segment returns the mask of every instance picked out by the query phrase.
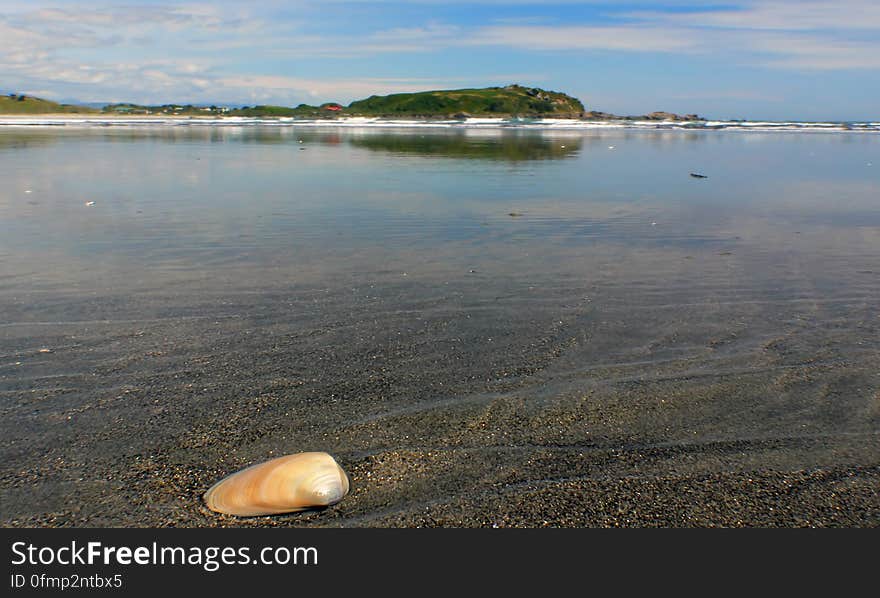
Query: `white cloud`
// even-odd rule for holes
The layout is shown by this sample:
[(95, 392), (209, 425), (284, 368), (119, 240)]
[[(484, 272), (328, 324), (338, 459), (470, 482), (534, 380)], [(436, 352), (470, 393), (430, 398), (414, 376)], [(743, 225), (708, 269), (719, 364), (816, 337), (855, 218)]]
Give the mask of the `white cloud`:
[(672, 52), (679, 51), (689, 51), (695, 47), (696, 43), (684, 30), (635, 26), (631, 27), (609, 26), (605, 27), (589, 26), (488, 26), (476, 31), (466, 43), (477, 45), (500, 45), (539, 50), (566, 50), (570, 49), (593, 50), (650, 51)]
[(792, 68), (812, 70), (869, 69), (880, 69), (880, 42), (861, 42), (827, 38), (823, 37), (778, 33), (754, 35), (750, 38), (752, 46), (756, 51), (765, 52), (769, 57), (764, 64), (778, 68)]
[(140, 26), (157, 24), (175, 28), (196, 24), (203, 27), (215, 26), (223, 22), (217, 12), (203, 8), (185, 11), (177, 8), (143, 6), (139, 7), (100, 9), (79, 8), (75, 9), (51, 8), (39, 9), (24, 15), (19, 19), (32, 25), (64, 24), (68, 26), (83, 27), (95, 26), (100, 27), (112, 27), (136, 25)]
[(608, 12), (616, 19), (613, 25), (591, 26), (553, 25), (496, 25), (480, 28), (461, 43), (480, 45), (497, 45), (538, 51), (593, 50), (695, 54), (715, 57), (730, 63), (796, 70), (847, 70), (880, 68), (880, 6), (878, 0), (844, 0), (832, 2), (814, 0), (794, 1), (771, 0), (748, 2), (735, 9), (711, 10), (700, 8), (682, 12)]
[[(28, 10), (0, 17), (0, 80), (17, 91), (34, 94), (56, 89), (49, 97), (74, 97), (82, 101), (132, 101), (140, 103), (185, 102), (280, 103), (294, 104), (304, 101), (348, 101), (369, 95), (450, 87), (461, 81), (426, 78), (309, 77), (281, 74), (241, 74), (232, 72), (229, 62), (241, 52), (254, 56), (294, 59), (306, 56), (376, 53), (407, 45), (422, 50), (426, 40), (442, 41), (454, 39), (459, 28), (434, 22), (420, 28), (401, 28), (365, 35), (356, 43), (289, 32), (297, 24), (287, 21), (279, 27), (223, 10), (222, 15), (215, 7), (193, 6), (170, 8), (138, 7), (102, 7), (81, 11), (65, 8)], [(146, 41), (159, 37), (173, 44), (166, 48)], [(208, 30), (214, 27), (223, 27), (222, 36)], [(178, 38), (185, 38), (185, 43), (172, 43)], [(105, 51), (107, 45), (119, 46)]]
[[(125, 6), (104, 0), (88, 3), (58, 0), (51, 3), (0, 0), (0, 81), (17, 91), (57, 89), (56, 96), (76, 97), (84, 101), (127, 100), (142, 102), (177, 101), (214, 101), (278, 103), (335, 99), (345, 101), (366, 95), (486, 83), (541, 80), (540, 76), (495, 77), (474, 71), (470, 78), (315, 77), (313, 68), (300, 66), (310, 60), (338, 60), (340, 74), (366, 56), (421, 52), (429, 66), (431, 54), (466, 49), (501, 47), (533, 52), (616, 52), (706, 56), (723, 63), (791, 70), (880, 70), (880, 3), (876, 0), (807, 1), (761, 0), (731, 0), (732, 8), (708, 9), (701, 3), (683, 1), (684, 10), (631, 12), (606, 1), (603, 22), (584, 24), (558, 20), (565, 12), (553, 11), (525, 20), (511, 20), (503, 10), (484, 23), (426, 21), (420, 24), (371, 31), (365, 24), (358, 33), (337, 33), (326, 7), (314, 0), (296, 3), (303, 10), (291, 11), (291, 3), (274, 0), (253, 4), (229, 1), (206, 3)], [(259, 70), (267, 63), (263, 74), (237, 74), (244, 70)], [(274, 18), (283, 8), (284, 18)]]
[(55, 7), (0, 13), (0, 25), (19, 32), (43, 37), (42, 43), (54, 48), (79, 47), (93, 47), (122, 44), (126, 40), (158, 33), (172, 35), (184, 33), (191, 35), (205, 34), (214, 35), (221, 31), (224, 35), (253, 34), (263, 24), (258, 18), (238, 10), (221, 9), (211, 5), (190, 5), (173, 7), (153, 6), (137, 6), (94, 8), (67, 8)]

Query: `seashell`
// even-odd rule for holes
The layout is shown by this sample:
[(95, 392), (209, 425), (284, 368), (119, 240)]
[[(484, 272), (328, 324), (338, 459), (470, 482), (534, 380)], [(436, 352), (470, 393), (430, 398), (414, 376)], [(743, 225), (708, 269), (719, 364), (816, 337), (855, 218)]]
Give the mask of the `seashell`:
[(246, 468), (223, 479), (212, 486), (204, 495), (205, 502), (211, 510), (222, 513), (241, 516), (255, 516), (285, 513), (329, 506), (337, 503), (349, 492), (349, 481), (344, 471), (329, 454), (322, 452), (307, 452), (284, 456)]

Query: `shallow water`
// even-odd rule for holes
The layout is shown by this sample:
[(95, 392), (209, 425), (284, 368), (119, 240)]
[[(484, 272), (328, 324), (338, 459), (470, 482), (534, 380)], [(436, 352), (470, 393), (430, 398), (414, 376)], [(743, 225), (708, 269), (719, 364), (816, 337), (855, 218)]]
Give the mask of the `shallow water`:
[[(772, 463), (785, 470), (877, 464), (880, 399), (880, 136), (867, 133), (780, 133), (705, 131), (195, 127), (0, 128), (0, 390), (5, 520), (47, 523), (46, 513), (60, 513), (66, 523), (128, 525), (135, 521), (209, 524), (196, 510), (200, 488), (217, 472), (273, 453), (332, 449), (357, 470), (370, 467), (377, 455), (438, 450), (492, 450), (491, 466), (438, 464), (421, 483), (444, 489), (430, 500), (420, 486), (371, 493), (341, 518), (361, 525), (389, 521), (425, 506), (472, 497), (500, 467), (519, 472), (503, 484), (599, 475), (594, 464), (576, 463), (559, 473), (548, 454), (579, 447), (581, 457), (589, 451), (767, 441), (819, 443), (768, 458), (763, 449), (721, 459), (655, 464), (654, 472), (746, 469)], [(148, 485), (162, 507), (146, 520), (113, 502), (112, 482), (134, 455), (151, 463)], [(198, 473), (166, 496), (154, 486), (183, 467)], [(539, 474), (529, 471), (537, 456), (549, 461)], [(84, 495), (112, 505), (89, 510)]]
[[(231, 128), (201, 130), (157, 127), (132, 130), (0, 130), (3, 222), (0, 233), (4, 270), (22, 278), (3, 291), (73, 285), (95, 289), (96, 277), (114, 276), (113, 289), (152, 289), (170, 279), (222, 280), (244, 269), (248, 283), (275, 285), (279, 271), (291, 282), (310, 280), (320, 283), (395, 267), (416, 275), (483, 268), (485, 273), (513, 270), (518, 277), (566, 269), (607, 252), (624, 257), (643, 249), (654, 261), (665, 252), (737, 250), (737, 261), (748, 252), (752, 277), (760, 279), (785, 256), (799, 260), (842, 292), (861, 280), (855, 265), (876, 256), (880, 211), (876, 198), (880, 176), (880, 137), (869, 135), (608, 132), (400, 131)], [(661, 275), (653, 261), (638, 260), (619, 283)], [(677, 262), (666, 264), (686, 283), (689, 269)], [(849, 263), (842, 271), (813, 260)], [(707, 180), (690, 177), (689, 172), (706, 174)], [(657, 278), (658, 289), (670, 286)]]

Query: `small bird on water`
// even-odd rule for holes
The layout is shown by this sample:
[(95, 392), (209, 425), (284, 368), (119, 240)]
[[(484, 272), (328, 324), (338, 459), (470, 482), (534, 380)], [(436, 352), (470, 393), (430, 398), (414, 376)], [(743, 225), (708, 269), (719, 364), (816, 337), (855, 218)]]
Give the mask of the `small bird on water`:
[(706, 175), (691, 172), (690, 175), (691, 177), (703, 179), (708, 178)]

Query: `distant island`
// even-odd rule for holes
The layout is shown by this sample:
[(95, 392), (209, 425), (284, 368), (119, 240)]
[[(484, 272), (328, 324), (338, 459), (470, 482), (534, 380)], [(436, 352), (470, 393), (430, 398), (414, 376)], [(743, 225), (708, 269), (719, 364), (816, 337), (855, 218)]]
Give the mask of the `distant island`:
[(681, 115), (660, 111), (638, 116), (620, 116), (605, 112), (587, 111), (581, 101), (564, 93), (514, 84), (503, 87), (495, 87), (403, 93), (380, 96), (376, 95), (351, 102), (347, 107), (334, 101), (316, 105), (301, 104), (295, 107), (264, 105), (238, 107), (167, 104), (150, 106), (128, 103), (109, 104), (101, 108), (62, 104), (20, 94), (0, 95), (0, 115), (63, 114), (146, 116), (199, 116), (280, 117), (334, 119), (342, 117), (372, 117), (422, 119), (462, 119), (471, 117), (528, 118), (564, 118), (590, 120), (664, 120), (683, 121), (706, 120), (695, 114)]

